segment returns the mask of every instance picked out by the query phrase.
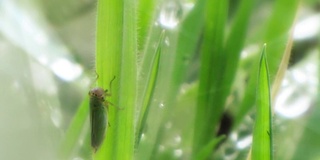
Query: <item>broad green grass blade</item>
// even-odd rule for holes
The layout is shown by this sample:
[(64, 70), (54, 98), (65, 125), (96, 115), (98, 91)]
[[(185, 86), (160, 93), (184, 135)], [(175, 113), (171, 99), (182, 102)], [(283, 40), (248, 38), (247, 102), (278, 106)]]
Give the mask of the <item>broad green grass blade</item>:
[[(96, 38), (97, 36), (96, 45), (96, 71), (99, 76), (98, 81), (98, 87), (108, 88), (109, 81), (115, 76), (117, 76), (113, 84), (112, 96), (107, 100), (116, 105), (120, 104), (119, 103), (119, 82), (121, 78), (120, 75), (120, 61), (122, 49), (122, 35), (123, 21), (121, 17), (123, 17), (123, 5), (122, 1), (99, 0), (97, 10), (97, 27)], [(94, 157), (95, 160), (110, 159), (114, 159), (116, 154), (115, 149), (116, 144), (115, 139), (117, 137), (116, 126), (119, 125), (115, 123), (116, 120), (115, 115), (116, 109), (110, 105), (108, 113), (108, 120), (111, 126), (112, 127), (108, 127), (104, 141), (97, 153)]]
[(62, 142), (60, 147), (59, 148), (59, 158), (62, 159), (70, 159), (73, 149), (75, 149), (77, 145), (77, 143), (80, 137), (80, 135), (84, 127), (85, 122), (87, 119), (89, 115), (89, 108), (88, 103), (89, 105), (89, 101), (88, 96), (81, 104), (70, 125), (68, 130), (67, 131), (63, 141)]
[(254, 128), (253, 133), (253, 141), (252, 146), (251, 159), (256, 160), (273, 160), (272, 139), (273, 134), (272, 129), (272, 117), (270, 91), (269, 78), (269, 74), (267, 62), (266, 57), (266, 44), (262, 51), (260, 62), (258, 78), (257, 96), (256, 101), (256, 116)]
[(136, 35), (136, 23), (135, 1), (125, 0), (121, 1), (103, 0), (99, 0), (98, 3), (97, 37), (96, 60), (96, 71), (99, 76), (98, 82), (98, 86), (105, 88), (109, 88), (109, 82), (115, 75), (116, 77), (115, 81), (112, 85), (112, 95), (108, 100), (116, 106), (109, 106), (108, 117), (110, 124), (108, 128), (104, 142), (93, 159), (132, 159), (133, 155), (135, 134), (134, 127), (134, 112), (136, 104), (135, 100), (136, 96), (136, 44), (137, 40)]
[(139, 136), (137, 139), (137, 144), (139, 143), (141, 136), (140, 138), (143, 129), (145, 125), (146, 119), (148, 115), (149, 107), (150, 107), (151, 99), (153, 96), (155, 86), (158, 75), (159, 66), (160, 62), (161, 48), (163, 44), (164, 40), (165, 32), (163, 31), (160, 37), (159, 42), (157, 46), (156, 52), (152, 61), (152, 67), (149, 74), (148, 75), (147, 87), (144, 89), (146, 89), (143, 94), (144, 99), (141, 105), (141, 108), (138, 119), (139, 119), (137, 126), (137, 135)]
[[(265, 32), (264, 36), (262, 41), (266, 42), (269, 46), (268, 57), (272, 58), (269, 63), (270, 71), (269, 69), (270, 75), (276, 75), (280, 62), (285, 50), (286, 46), (285, 44), (288, 42), (288, 34), (293, 24), (296, 13), (298, 8), (299, 0), (290, 1), (291, 5), (287, 5), (287, 0), (279, 0), (274, 2), (274, 8), (267, 27), (267, 28), (261, 32)], [(236, 128), (242, 121), (245, 116), (251, 109), (254, 104), (254, 98), (255, 93), (256, 79), (253, 77), (250, 79), (246, 88), (244, 97), (240, 105), (235, 118), (235, 123), (234, 127)], [(254, 66), (259, 66), (255, 62), (250, 74), (251, 75), (255, 75), (258, 73)], [(270, 82), (273, 83), (274, 78), (270, 76)], [(280, 28), (277, 27), (281, 24)], [(280, 21), (280, 23), (276, 23)], [(280, 20), (283, 19), (283, 21)]]
[(227, 16), (228, 1), (211, 0), (206, 3), (205, 25), (204, 36), (201, 57), (200, 78), (198, 99), (196, 111), (194, 135), (193, 146), (193, 158), (195, 158), (196, 154), (199, 153), (202, 147), (207, 145), (208, 141), (214, 137), (216, 125), (217, 125), (220, 118), (223, 110), (224, 102), (220, 97), (223, 91), (221, 87), (221, 78), (220, 78), (222, 67), (224, 63), (223, 52), (223, 41), (225, 29), (225, 24)]
[(136, 12), (135, 8), (136, 4), (136, 1), (128, 0), (124, 0), (123, 21), (123, 36), (121, 60), (121, 65), (120, 63), (121, 71), (121, 76), (119, 96), (119, 106), (124, 109), (118, 112), (116, 121), (118, 122), (115, 127), (117, 128), (116, 143), (116, 154), (115, 159), (129, 160), (134, 158), (134, 148), (136, 133), (135, 128), (135, 112), (137, 101), (136, 102), (137, 94), (137, 39), (136, 16)]

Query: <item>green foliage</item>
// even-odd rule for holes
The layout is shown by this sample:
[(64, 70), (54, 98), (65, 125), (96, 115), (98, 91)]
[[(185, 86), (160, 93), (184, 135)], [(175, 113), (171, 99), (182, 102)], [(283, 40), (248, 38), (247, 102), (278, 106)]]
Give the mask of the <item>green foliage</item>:
[[(242, 0), (236, 1), (216, 0), (107, 0), (87, 1), (21, 0), (22, 3), (11, 1), (0, 1), (0, 17), (4, 23), (0, 23), (1, 87), (4, 92), (0, 96), (1, 110), (0, 114), (3, 130), (0, 134), (4, 143), (0, 146), (8, 150), (8, 154), (0, 154), (0, 159), (19, 159), (17, 155), (24, 156), (24, 159), (118, 159), (125, 160), (136, 159), (140, 160), (159, 159), (224, 159), (229, 158), (242, 159), (246, 156), (254, 160), (267, 159), (319, 159), (319, 144), (316, 140), (319, 135), (320, 127), (316, 123), (320, 114), (319, 109), (314, 107), (310, 115), (304, 114), (308, 108), (301, 112), (301, 116), (291, 117), (279, 111), (279, 98), (283, 108), (304, 103), (298, 108), (309, 107), (318, 104), (315, 86), (320, 78), (305, 76), (306, 72), (313, 71), (318, 61), (319, 37), (314, 37), (304, 40), (297, 39), (293, 30), (294, 24), (301, 21), (297, 13), (301, 6), (304, 10), (302, 19), (314, 13), (316, 1), (312, 0), (306, 1), (292, 0), (289, 5), (287, 0), (266, 1)], [(112, 95), (105, 97), (110, 104), (105, 113), (108, 119), (104, 142), (95, 154), (90, 145), (90, 133), (88, 91), (94, 87), (100, 87), (107, 90)], [(252, 144), (244, 143), (252, 136)], [(108, 86), (113, 77), (116, 77), (111, 87)], [(294, 55), (289, 61), (292, 46)], [(303, 65), (306, 69), (295, 73)], [(267, 49), (261, 44), (269, 44)], [(25, 150), (18, 149), (21, 144)]]
[[(218, 127), (223, 113), (234, 84), (234, 80), (239, 69), (240, 54), (247, 41), (247, 33), (255, 4), (253, 0), (244, 0), (240, 2), (229, 26), (229, 10), (230, 4), (226, 1), (212, 1), (200, 0), (196, 2), (192, 10), (188, 13), (181, 14), (182, 5), (180, 1), (166, 2), (151, 1), (147, 3), (141, 0), (136, 3), (128, 1), (122, 1), (112, 2), (108, 0), (99, 0), (98, 5), (97, 38), (96, 71), (99, 76), (97, 85), (105, 88), (112, 76), (117, 76), (117, 81), (109, 101), (118, 106), (111, 108), (107, 114), (111, 125), (107, 130), (106, 139), (100, 150), (94, 155), (94, 159), (131, 159), (135, 157), (139, 159), (159, 159), (164, 158), (175, 159), (175, 154), (168, 154), (175, 150), (189, 151), (183, 156), (195, 159), (205, 159), (212, 156), (217, 157), (213, 151), (217, 143), (221, 138), (216, 137)], [(293, 20), (296, 10), (297, 3), (285, 11), (290, 14), (282, 24), (281, 28), (273, 29), (282, 13), (282, 0), (275, 4), (275, 12), (271, 16), (267, 27), (262, 26), (260, 41), (270, 42), (271, 54), (281, 56), (285, 48), (272, 45), (278, 41), (286, 42), (288, 32)], [(236, 121), (232, 128), (236, 130), (253, 105), (253, 94), (255, 79), (251, 77), (244, 94), (244, 99), (239, 101), (240, 105), (235, 111), (231, 110)], [(198, 103), (186, 104), (176, 99), (186, 96), (180, 92), (185, 82), (189, 81), (191, 66), (199, 65), (199, 87), (186, 92), (192, 92), (193, 98)], [(258, 109), (253, 142), (253, 156), (262, 156), (256, 146), (265, 147), (258, 144), (262, 141), (258, 136), (267, 133), (260, 123), (265, 122), (271, 123), (271, 119), (259, 119), (264, 111)], [(190, 117), (187, 123), (170, 130), (170, 125), (178, 124), (183, 115), (179, 115), (177, 110), (191, 110), (185, 116)], [(260, 67), (260, 80), (265, 80), (268, 76), (268, 72), (263, 72), (266, 68), (265, 51), (263, 50)], [(174, 134), (178, 134), (178, 138), (187, 141), (175, 147), (169, 145), (170, 139)], [(257, 99), (261, 100), (264, 94), (269, 95), (269, 90), (259, 87)], [(280, 61), (271, 61), (271, 73), (275, 73)], [(174, 30), (164, 24), (165, 19), (172, 23), (177, 23)], [(197, 57), (200, 52), (200, 61), (196, 63), (192, 62), (193, 57)], [(257, 72), (254, 66), (250, 73), (254, 78)], [(158, 5), (162, 8), (158, 12), (154, 6)], [(183, 126), (191, 124), (195, 125), (186, 129)], [(272, 136), (271, 124), (268, 133)], [(271, 153), (271, 143), (269, 143), (269, 153)], [(260, 81), (259, 84), (265, 84), (265, 81)], [(271, 116), (271, 112), (263, 113)], [(191, 79), (197, 79), (194, 74)]]

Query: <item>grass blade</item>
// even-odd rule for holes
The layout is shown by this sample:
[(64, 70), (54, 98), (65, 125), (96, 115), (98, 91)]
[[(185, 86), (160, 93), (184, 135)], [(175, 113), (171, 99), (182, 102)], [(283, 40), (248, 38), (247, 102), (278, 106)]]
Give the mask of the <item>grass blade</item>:
[(273, 159), (272, 140), (272, 113), (270, 93), (269, 77), (269, 73), (268, 68), (266, 57), (266, 45), (264, 45), (261, 56), (259, 70), (257, 94), (256, 105), (257, 110), (256, 111), (256, 118), (253, 133), (253, 141), (252, 146), (251, 159), (256, 160), (269, 160)]
[(158, 72), (160, 61), (161, 48), (164, 40), (165, 32), (163, 31), (160, 37), (159, 42), (157, 47), (156, 52), (152, 61), (152, 64), (150, 72), (148, 75), (147, 86), (145, 89), (144, 94), (143, 92), (144, 97), (143, 101), (141, 105), (141, 109), (139, 114), (137, 128), (137, 135), (139, 136), (137, 140), (137, 144), (139, 143), (141, 136), (140, 138), (143, 129), (146, 122), (146, 118), (147, 118), (150, 105), (151, 101), (151, 99), (153, 96), (155, 86), (158, 75)]
[(226, 44), (224, 49), (226, 57), (225, 67), (224, 72), (224, 76), (222, 76), (223, 80), (223, 88), (224, 92), (223, 95), (223, 99), (225, 100), (227, 96), (228, 96), (234, 80), (238, 66), (240, 55), (242, 49), (246, 39), (246, 35), (249, 23), (250, 16), (252, 12), (254, 4), (254, 0), (242, 0), (239, 6), (239, 8), (236, 14), (233, 25), (232, 25), (230, 33), (226, 41)]
[[(204, 17), (203, 19), (205, 4), (205, 0), (200, 0), (195, 3), (193, 8), (186, 16), (177, 27), (176, 30), (166, 30), (165, 42), (170, 42), (170, 45), (164, 45), (161, 56), (160, 64), (159, 75), (164, 75), (158, 78), (154, 95), (165, 105), (164, 109), (160, 108), (157, 102), (153, 103), (156, 107), (151, 106), (148, 116), (147, 124), (149, 124), (148, 129), (145, 133), (148, 140), (140, 143), (138, 150), (137, 159), (151, 159), (159, 155), (157, 149), (165, 137), (161, 136), (163, 132), (164, 125), (172, 115), (172, 110), (176, 109), (175, 103), (177, 99), (181, 85), (185, 80), (187, 70), (192, 59), (198, 48), (200, 38), (203, 25)], [(151, 42), (155, 37), (159, 39), (158, 33), (162, 31), (155, 27), (150, 37), (149, 47), (145, 51), (140, 72), (141, 74), (148, 73), (145, 68), (151, 66), (151, 54), (145, 54), (147, 53), (154, 53), (152, 44), (156, 44), (159, 40)], [(148, 82), (142, 78), (138, 80), (142, 82)]]
[(114, 159), (121, 159), (126, 160), (133, 159), (134, 155), (135, 131), (134, 125), (135, 119), (136, 100), (137, 96), (137, 63), (137, 41), (136, 18), (135, 1), (129, 0), (123, 0), (123, 24), (122, 47), (120, 69), (120, 77), (121, 75), (119, 90), (119, 107), (123, 108), (123, 110), (119, 110), (116, 114), (116, 138), (115, 136), (116, 146), (115, 146), (116, 155)]
[[(276, 75), (282, 57), (286, 48), (285, 43), (289, 41), (287, 36), (289, 31), (293, 24), (296, 13), (298, 8), (299, 0), (291, 1), (292, 5), (287, 5), (287, 0), (278, 0), (280, 1), (275, 1), (274, 8), (271, 16), (269, 20), (269, 24), (263, 32), (265, 32), (264, 36), (262, 41), (266, 42), (269, 47), (269, 52), (268, 50), (269, 57), (272, 57), (269, 64), (269, 69), (270, 75)], [(256, 82), (256, 78), (250, 78), (250, 79), (246, 88), (244, 97), (240, 105), (235, 118), (235, 123), (234, 127), (236, 129), (245, 116), (251, 109), (254, 104), (254, 99)], [(256, 75), (257, 73), (255, 66), (259, 66), (256, 62), (252, 68), (250, 75)], [(270, 82), (273, 83), (274, 79), (273, 77), (270, 77)], [(279, 26), (279, 21), (281, 21), (281, 25), (280, 29)], [(280, 20), (282, 19), (285, 21)]]
[[(136, 20), (135, 1), (127, 0), (120, 1), (104, 0), (99, 0), (98, 5), (97, 39), (96, 64), (96, 71), (99, 75), (98, 86), (107, 89), (110, 81), (116, 75), (116, 79), (113, 84), (112, 96), (108, 100), (116, 106), (114, 107), (109, 107), (108, 118), (111, 126), (108, 128), (104, 142), (94, 157), (96, 159), (132, 159), (134, 151), (134, 142), (135, 138), (134, 123), (134, 116), (136, 105), (136, 76), (137, 71), (136, 62), (136, 55), (137, 51), (136, 44), (137, 40), (136, 35)], [(117, 108), (122, 108), (121, 110)]]
[[(200, 75), (199, 92), (198, 96), (195, 120), (195, 124), (193, 146), (193, 156), (200, 152), (201, 148), (207, 145), (208, 141), (212, 139), (215, 131), (216, 126), (221, 116), (223, 109), (224, 102), (221, 98), (221, 93), (223, 92), (220, 87), (221, 87), (221, 80), (219, 77), (221, 74), (221, 70), (224, 63), (223, 46), (223, 41), (225, 24), (227, 17), (227, 13), (228, 1), (212, 0), (207, 1), (206, 7), (206, 16), (205, 20), (206, 24), (204, 34), (204, 39), (202, 49)], [(214, 64), (214, 67), (211, 65)]]
[[(119, 91), (118, 93), (120, 74), (120, 61), (122, 49), (122, 34), (123, 22), (121, 17), (123, 16), (123, 5), (122, 1), (98, 0), (97, 17), (96, 50), (96, 71), (99, 76), (98, 81), (98, 86), (107, 89), (110, 80), (116, 75), (116, 79), (113, 84), (112, 96), (107, 100), (118, 106), (119, 102)], [(108, 116), (108, 120), (112, 127), (108, 127), (104, 141), (97, 153), (93, 158), (97, 160), (108, 159), (114, 159), (116, 153), (114, 152), (115, 144), (116, 133), (115, 114), (116, 110), (112, 107), (109, 107)]]
[(224, 139), (225, 139), (226, 136), (223, 135), (223, 136), (218, 137), (211, 140), (207, 145), (203, 147), (197, 155), (195, 159), (198, 160), (204, 160), (208, 157), (209, 157), (212, 152), (212, 151), (216, 146), (219, 143)]
[(61, 147), (59, 147), (59, 155), (60, 159), (70, 159), (73, 149), (75, 149), (78, 141), (80, 137), (81, 131), (83, 130), (86, 119), (87, 121), (89, 110), (89, 106), (88, 108), (89, 101), (88, 96), (82, 103), (79, 108), (72, 121), (61, 144)]

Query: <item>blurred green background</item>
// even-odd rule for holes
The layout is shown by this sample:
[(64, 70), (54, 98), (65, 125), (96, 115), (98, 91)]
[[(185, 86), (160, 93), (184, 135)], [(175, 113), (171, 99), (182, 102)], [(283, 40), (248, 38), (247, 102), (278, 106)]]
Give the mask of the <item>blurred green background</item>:
[[(96, 13), (97, 0), (0, 0), (0, 159), (13, 160), (24, 159), (28, 160), (59, 159), (58, 153), (71, 122), (81, 103), (95, 83), (95, 69)], [(316, 0), (291, 1), (287, 0), (260, 0), (250, 2), (252, 10), (249, 16), (240, 56), (232, 86), (223, 106), (224, 113), (219, 121), (221, 134), (226, 134), (227, 138), (216, 147), (210, 159), (238, 160), (246, 159), (252, 142), (252, 128), (255, 116), (252, 104), (246, 104), (246, 99), (254, 99), (255, 95), (247, 95), (250, 77), (256, 78), (252, 70), (259, 58), (262, 44), (268, 41), (267, 54), (269, 63), (279, 64), (292, 30), (293, 47), (290, 60), (278, 93), (274, 101), (274, 145), (275, 159), (284, 160), (311, 160), (320, 159), (320, 133), (319, 87), (320, 19), (320, 2)], [(200, 54), (201, 45), (206, 32), (201, 24), (197, 31), (184, 28), (187, 22), (199, 23), (197, 16), (190, 16), (199, 0), (154, 0), (154, 8), (149, 8), (149, 12), (144, 14), (150, 16), (150, 22), (147, 28), (139, 28), (141, 33), (137, 53), (141, 59), (157, 47), (161, 31), (166, 30), (161, 53), (168, 67), (159, 69), (159, 79), (151, 106), (157, 106), (157, 109), (150, 109), (144, 132), (141, 136), (141, 150), (136, 159), (190, 159), (197, 97), (198, 83), (201, 65)], [(180, 47), (189, 47), (178, 40), (181, 36), (187, 39), (191, 37), (195, 47), (194, 51), (182, 60), (186, 69), (173, 102), (167, 103), (166, 91), (170, 91), (166, 85), (172, 78), (165, 73), (173, 71), (174, 61), (172, 57)], [(91, 158), (88, 142), (89, 119), (87, 119), (77, 138), (76, 147), (72, 148), (69, 159), (79, 160)], [(229, 35), (239, 7), (245, 0), (229, 0), (226, 23), (226, 35)], [(276, 77), (277, 65), (270, 65), (271, 80)], [(155, 120), (159, 112), (163, 112), (165, 118)], [(238, 108), (242, 105), (247, 106), (244, 112)], [(152, 156), (140, 156), (145, 151)], [(289, 5), (296, 6), (288, 12)], [(192, 39), (196, 33), (200, 39)], [(277, 56), (271, 56), (276, 52), (282, 52)], [(275, 13), (281, 14), (273, 19)], [(141, 3), (147, 3), (142, 0), (137, 1)], [(149, 38), (142, 39), (141, 35)]]

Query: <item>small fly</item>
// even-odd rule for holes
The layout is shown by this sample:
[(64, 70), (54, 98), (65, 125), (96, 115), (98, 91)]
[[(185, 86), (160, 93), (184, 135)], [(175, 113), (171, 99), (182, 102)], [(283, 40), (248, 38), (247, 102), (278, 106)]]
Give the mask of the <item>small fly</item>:
[(104, 139), (107, 123), (107, 114), (105, 111), (105, 107), (108, 111), (108, 108), (109, 104), (114, 105), (105, 99), (107, 98), (105, 97), (110, 97), (111, 95), (111, 89), (112, 83), (115, 78), (115, 75), (114, 77), (110, 82), (109, 89), (110, 87), (110, 91), (109, 93), (107, 89), (105, 90), (99, 87), (91, 89), (89, 92), (90, 100), (90, 114), (91, 134), (91, 145), (94, 151), (95, 154), (96, 152), (102, 143)]

